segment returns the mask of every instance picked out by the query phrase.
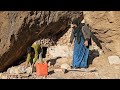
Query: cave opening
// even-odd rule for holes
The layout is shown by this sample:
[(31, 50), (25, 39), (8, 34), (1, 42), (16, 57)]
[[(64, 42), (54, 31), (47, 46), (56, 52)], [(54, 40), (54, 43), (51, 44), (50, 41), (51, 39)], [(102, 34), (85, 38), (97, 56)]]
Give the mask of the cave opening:
[(42, 54), (42, 58), (46, 58), (47, 48), (49, 47), (42, 47), (43, 53)]

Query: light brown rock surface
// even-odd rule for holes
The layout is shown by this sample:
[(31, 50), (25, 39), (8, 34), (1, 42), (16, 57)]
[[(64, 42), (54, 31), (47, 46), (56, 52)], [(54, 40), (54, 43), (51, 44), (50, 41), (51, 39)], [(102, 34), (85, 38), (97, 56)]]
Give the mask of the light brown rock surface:
[(92, 29), (92, 31), (96, 33), (95, 35), (103, 42), (104, 42), (103, 47), (105, 47), (109, 50), (107, 51), (111, 50), (114, 53), (118, 55), (120, 55), (120, 39), (119, 41), (120, 37), (120, 11), (85, 11), (85, 19), (88, 24), (89, 24)]
[(77, 13), (73, 11), (74, 12), (64, 11), (1, 11), (0, 14), (0, 71), (2, 71), (6, 69), (6, 68), (10, 66), (16, 61), (26, 52), (26, 48), (29, 46), (40, 37), (44, 38), (47, 36), (53, 36), (59, 32), (65, 30), (66, 26), (67, 28), (68, 23), (71, 19), (71, 17), (73, 17), (79, 13), (79, 12)]

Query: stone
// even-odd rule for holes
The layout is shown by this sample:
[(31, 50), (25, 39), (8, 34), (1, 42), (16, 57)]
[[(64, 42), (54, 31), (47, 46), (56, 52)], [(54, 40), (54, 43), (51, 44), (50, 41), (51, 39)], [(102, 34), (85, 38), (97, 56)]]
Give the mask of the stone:
[(64, 69), (70, 69), (71, 67), (66, 63), (65, 63), (61, 65), (61, 68)]
[(15, 74), (15, 67), (12, 67), (8, 70), (10, 74)]
[(67, 57), (72, 56), (73, 52), (72, 48), (70, 48), (66, 45), (56, 45), (58, 46), (53, 46), (49, 48), (48, 53), (49, 51), (50, 56), (55, 57)]
[(102, 53), (104, 52), (102, 50), (98, 50), (100, 56)]
[(20, 72), (21, 71), (17, 68), (15, 68), (14, 71), (15, 74), (19, 74)]
[(25, 67), (21, 66), (14, 66), (16, 67), (12, 67), (7, 70), (7, 73), (12, 74), (16, 74), (25, 73)]
[(120, 64), (120, 58), (117, 56), (108, 56), (108, 60), (110, 64)]
[(17, 79), (18, 77), (18, 75), (11, 75), (10, 78), (13, 79)]
[(57, 72), (62, 72), (62, 69), (54, 69), (55, 74)]
[(31, 74), (32, 73), (32, 69), (33, 68), (29, 67), (26, 69), (26, 73)]
[(48, 66), (52, 65), (51, 64), (51, 62), (48, 62)]
[(1, 79), (8, 79), (8, 78), (6, 74), (2, 74)]
[(24, 73), (26, 72), (26, 67), (22, 66), (19, 66), (18, 69), (19, 72), (17, 73), (21, 73), (19, 74)]

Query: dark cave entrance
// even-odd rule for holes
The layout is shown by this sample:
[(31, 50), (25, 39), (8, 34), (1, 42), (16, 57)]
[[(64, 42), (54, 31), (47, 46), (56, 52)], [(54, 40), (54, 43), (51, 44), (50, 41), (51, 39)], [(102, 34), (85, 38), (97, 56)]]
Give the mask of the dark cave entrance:
[(42, 47), (43, 53), (42, 54), (42, 58), (46, 58), (47, 48), (49, 47)]

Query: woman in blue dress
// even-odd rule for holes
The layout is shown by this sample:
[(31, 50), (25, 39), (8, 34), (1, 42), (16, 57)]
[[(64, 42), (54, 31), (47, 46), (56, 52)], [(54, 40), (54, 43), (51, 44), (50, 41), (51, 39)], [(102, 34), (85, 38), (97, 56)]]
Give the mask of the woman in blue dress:
[(73, 57), (72, 64), (72, 68), (87, 68), (88, 67), (87, 63), (89, 52), (89, 47), (90, 33), (83, 29), (88, 29), (88, 27), (84, 24), (81, 23), (82, 19), (80, 21), (80, 18), (74, 18), (71, 25), (72, 31), (70, 39), (70, 43), (72, 43), (74, 39), (74, 46)]

